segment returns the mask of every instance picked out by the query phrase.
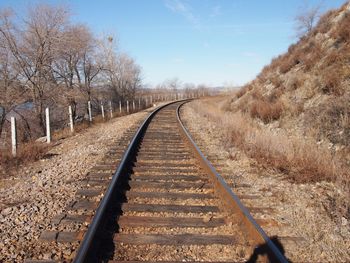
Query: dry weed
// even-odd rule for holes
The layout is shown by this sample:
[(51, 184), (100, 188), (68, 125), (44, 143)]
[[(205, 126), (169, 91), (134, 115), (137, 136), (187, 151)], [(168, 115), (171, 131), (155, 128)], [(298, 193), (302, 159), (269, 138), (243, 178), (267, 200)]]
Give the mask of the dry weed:
[(0, 152), (0, 164), (2, 176), (7, 175), (7, 176), (11, 174), (11, 170), (17, 168), (21, 165), (41, 159), (47, 152), (49, 149), (48, 145), (42, 143), (38, 143), (34, 141), (30, 141), (32, 142), (25, 143), (19, 146), (18, 148), (16, 157), (13, 157), (10, 150), (4, 150)]
[(346, 177), (348, 173), (344, 169), (339, 157), (326, 147), (319, 145), (315, 142), (301, 138), (287, 136), (283, 131), (277, 132), (267, 129), (263, 129), (255, 124), (248, 116), (239, 112), (232, 113), (228, 112), (224, 112), (212, 105), (200, 105), (197, 102), (197, 110), (207, 118), (219, 125), (219, 129), (224, 131), (223, 145), (228, 145), (238, 147), (244, 151), (247, 155), (255, 159), (263, 165), (272, 167), (287, 174), (292, 179), (297, 182), (312, 182), (324, 180), (335, 181), (339, 177)]

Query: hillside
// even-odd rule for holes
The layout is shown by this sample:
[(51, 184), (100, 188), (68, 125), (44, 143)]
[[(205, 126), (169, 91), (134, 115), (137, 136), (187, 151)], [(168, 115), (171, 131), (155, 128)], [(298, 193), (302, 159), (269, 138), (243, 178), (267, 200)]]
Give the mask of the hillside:
[[(318, 221), (317, 216), (325, 212), (333, 223), (328, 221), (327, 226), (330, 231), (349, 240), (349, 234), (338, 230), (348, 228), (350, 220), (350, 64), (350, 3), (348, 2), (338, 9), (330, 11), (321, 17), (318, 24), (295, 44), (291, 45), (286, 53), (272, 60), (254, 80), (237, 91), (219, 97), (206, 99), (193, 104), (191, 112), (198, 119), (214, 128), (220, 139), (220, 152), (227, 152), (226, 162), (238, 162), (241, 166), (243, 155), (251, 163), (249, 167), (258, 167), (259, 173), (255, 174), (254, 184), (265, 179), (269, 182), (273, 182), (277, 176), (279, 184), (284, 185), (286, 190), (293, 187), (297, 194), (291, 192), (291, 196), (301, 196), (308, 193), (314, 193), (309, 198), (318, 195), (313, 204), (305, 202), (303, 209), (310, 207), (311, 215), (316, 218), (312, 224), (322, 229), (324, 220)], [(311, 236), (318, 233), (306, 226), (298, 227), (300, 233), (309, 232), (304, 238), (312, 240)], [(291, 210), (300, 213), (296, 211), (302, 200), (290, 198)], [(202, 133), (210, 138), (214, 135), (204, 129)], [(322, 247), (326, 241), (321, 239), (317, 244)], [(297, 217), (289, 220), (294, 222), (298, 221)], [(281, 201), (281, 208), (287, 204)]]
[(290, 46), (288, 52), (272, 60), (271, 64), (265, 67), (255, 80), (242, 88), (225, 106), (227, 110), (244, 112), (268, 125), (298, 132), (303, 135), (312, 136), (319, 142), (329, 142), (329, 146), (336, 151), (343, 150), (349, 151), (350, 143), (350, 3), (346, 3), (338, 10), (332, 10), (322, 16), (317, 26), (307, 35), (301, 38), (297, 43)]
[[(253, 192), (259, 195), (263, 204), (274, 210), (267, 216), (277, 222), (275, 226), (263, 227), (269, 236), (280, 236), (289, 235), (302, 238), (302, 243), (291, 244), (282, 240), (282, 244), (289, 259), (295, 262), (348, 262), (350, 257), (348, 250), (350, 242), (350, 107), (350, 3), (348, 2), (339, 9), (330, 11), (320, 18), (319, 23), (296, 43), (290, 46), (287, 52), (272, 60), (253, 81), (237, 91), (212, 98), (203, 99), (190, 103), (184, 111), (190, 130), (197, 134), (196, 141), (200, 142), (208, 156), (215, 156), (214, 160), (220, 160), (220, 171), (237, 184), (249, 185), (247, 189), (242, 190), (239, 186), (232, 188), (236, 193)], [(251, 200), (243, 200), (244, 205), (262, 205), (258, 201)]]
[(327, 181), (336, 182), (338, 191), (343, 192), (345, 196), (334, 196), (330, 198), (330, 215), (339, 219), (343, 217), (349, 218), (350, 212), (348, 204), (350, 198), (349, 194), (350, 140), (350, 3), (346, 2), (339, 10), (332, 10), (323, 15), (311, 32), (301, 38), (297, 43), (290, 46), (287, 52), (272, 60), (271, 64), (266, 66), (255, 80), (241, 88), (238, 92), (221, 102), (221, 110), (235, 114), (235, 118), (242, 118), (246, 123), (242, 133), (246, 130), (245, 134), (234, 140), (252, 157), (286, 174), (296, 182), (314, 182)]

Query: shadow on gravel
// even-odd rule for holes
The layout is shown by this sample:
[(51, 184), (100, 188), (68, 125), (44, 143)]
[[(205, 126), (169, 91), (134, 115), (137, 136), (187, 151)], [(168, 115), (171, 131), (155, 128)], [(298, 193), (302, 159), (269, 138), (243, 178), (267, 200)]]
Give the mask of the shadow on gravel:
[(54, 157), (59, 155), (60, 154), (52, 153), (48, 153), (44, 155), (41, 159), (50, 159)]
[(135, 162), (135, 158), (131, 159), (133, 160), (129, 160), (130, 164), (128, 168), (124, 171), (123, 176), (119, 178), (114, 191), (112, 200), (113, 200), (109, 208), (106, 212), (105, 221), (103, 224), (104, 226), (100, 237), (99, 238), (100, 242), (99, 247), (99, 252), (96, 260), (91, 262), (107, 262), (113, 260), (117, 248), (114, 241), (114, 236), (118, 234), (120, 230), (120, 227), (118, 222), (120, 217), (123, 215), (123, 204), (128, 202), (127, 193), (131, 188), (130, 185), (131, 176), (133, 172), (133, 163)]
[[(275, 260), (277, 259), (271, 254), (267, 244), (265, 243), (260, 245), (255, 248), (253, 253), (250, 257), (246, 262), (246, 263), (250, 263), (261, 262), (259, 261), (258, 260), (260, 254), (260, 256), (264, 256), (267, 258), (268, 262), (280, 262)], [(270, 239), (284, 256), (285, 256), (285, 250), (283, 246), (277, 236), (272, 236), (274, 237), (270, 237)], [(293, 262), (288, 259), (286, 260), (291, 263)]]

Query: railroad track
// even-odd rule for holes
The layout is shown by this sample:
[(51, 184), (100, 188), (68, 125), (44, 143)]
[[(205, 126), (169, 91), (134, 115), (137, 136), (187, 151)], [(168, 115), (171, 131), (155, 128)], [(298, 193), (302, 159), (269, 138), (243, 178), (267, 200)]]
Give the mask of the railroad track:
[[(264, 232), (223, 179), (205, 158), (193, 141), (181, 122), (179, 115), (179, 107), (185, 102), (176, 102), (159, 108), (152, 113), (139, 128), (122, 157), (118, 162), (118, 168), (114, 173), (115, 165), (104, 164), (97, 166), (89, 178), (88, 189), (81, 190), (79, 194), (89, 199), (73, 204), (74, 209), (84, 209), (91, 212), (72, 217), (68, 215), (60, 218), (60, 222), (89, 222), (88, 231), (67, 233), (46, 233), (42, 239), (71, 242), (81, 240), (74, 262), (133, 262), (137, 261), (160, 262), (204, 261), (209, 262), (251, 262), (262, 261), (287, 262), (284, 256)], [(105, 192), (101, 201), (90, 201), (97, 196), (101, 196), (101, 192)], [(260, 209), (252, 207), (250, 211)], [(91, 213), (96, 210), (92, 218)]]
[[(109, 261), (113, 262), (156, 261), (206, 261), (215, 262), (222, 261), (245, 262), (250, 256), (253, 261), (259, 252), (263, 256), (260, 260), (286, 262), (285, 258), (250, 215), (248, 211), (203, 156), (182, 125), (178, 116), (178, 108), (182, 102), (177, 102), (161, 108), (149, 117), (138, 131), (125, 154), (82, 242), (74, 262), (88, 262)], [(259, 249), (254, 248), (261, 243)]]

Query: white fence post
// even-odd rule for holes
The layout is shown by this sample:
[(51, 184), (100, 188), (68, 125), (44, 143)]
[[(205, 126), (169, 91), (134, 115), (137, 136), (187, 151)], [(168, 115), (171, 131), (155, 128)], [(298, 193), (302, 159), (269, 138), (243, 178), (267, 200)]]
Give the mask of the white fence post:
[(146, 96), (145, 102), (145, 106), (147, 109), (148, 105), (148, 100)]
[(127, 113), (129, 113), (129, 101), (127, 99)]
[(133, 111), (135, 111), (135, 101), (133, 99)]
[(101, 103), (101, 110), (103, 121), (105, 119), (104, 108), (102, 101)]
[(74, 126), (73, 119), (72, 108), (73, 107), (69, 106), (69, 115), (70, 129), (73, 134), (74, 131)]
[(46, 116), (46, 131), (47, 143), (51, 143), (51, 138), (50, 123), (50, 115), (49, 108), (46, 108), (45, 112)]
[(91, 103), (92, 102), (88, 101), (88, 107), (89, 121), (92, 122), (92, 116), (91, 107)]
[(138, 99), (138, 107), (140, 111), (141, 109), (141, 101), (139, 97)]
[(120, 100), (119, 102), (119, 109), (120, 115), (122, 112), (122, 105)]
[(110, 106), (109, 104), (110, 108), (110, 117), (113, 118), (113, 113), (112, 102), (111, 101), (109, 102)]
[(12, 153), (13, 157), (16, 157), (17, 151), (17, 143), (16, 138), (17, 140), (16, 135), (17, 135), (16, 132), (16, 121), (15, 117), (11, 117), (11, 137)]

